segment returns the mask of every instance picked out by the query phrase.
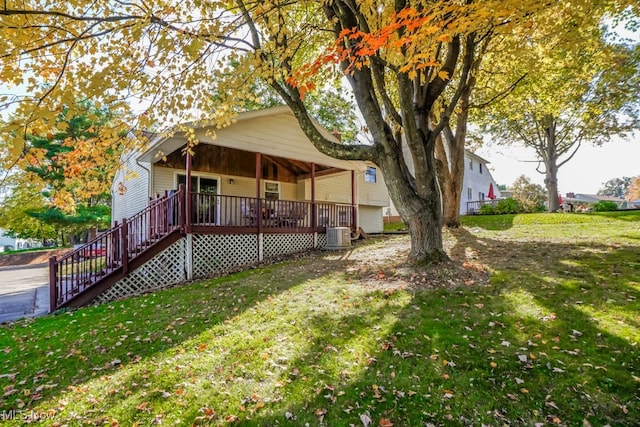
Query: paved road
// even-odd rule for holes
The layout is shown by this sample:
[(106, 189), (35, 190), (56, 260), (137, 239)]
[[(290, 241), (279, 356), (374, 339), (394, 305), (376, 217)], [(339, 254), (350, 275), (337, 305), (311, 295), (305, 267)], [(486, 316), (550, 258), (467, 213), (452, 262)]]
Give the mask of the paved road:
[(28, 266), (0, 267), (0, 323), (21, 318), (42, 315), (47, 313), (49, 308), (48, 277), (48, 267), (45, 263), (44, 265)]

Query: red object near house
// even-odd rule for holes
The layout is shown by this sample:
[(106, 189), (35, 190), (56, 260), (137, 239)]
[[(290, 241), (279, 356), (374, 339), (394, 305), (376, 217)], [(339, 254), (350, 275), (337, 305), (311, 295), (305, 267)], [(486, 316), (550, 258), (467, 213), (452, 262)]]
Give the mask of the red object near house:
[(494, 184), (490, 183), (489, 192), (488, 190), (488, 195), (487, 197), (492, 200), (496, 198), (494, 191), (493, 185)]
[(559, 193), (558, 196), (558, 204), (561, 205), (563, 204), (563, 199), (561, 195)]

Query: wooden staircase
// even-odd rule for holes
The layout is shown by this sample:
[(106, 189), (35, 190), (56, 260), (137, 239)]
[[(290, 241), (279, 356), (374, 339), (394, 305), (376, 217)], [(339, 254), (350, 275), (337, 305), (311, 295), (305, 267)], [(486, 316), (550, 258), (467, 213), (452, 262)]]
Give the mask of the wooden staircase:
[(185, 192), (182, 186), (177, 192), (152, 200), (147, 208), (130, 218), (123, 221), (94, 239), (61, 258), (51, 257), (49, 262), (50, 270), (50, 312), (67, 307), (78, 307), (86, 304), (149, 260), (180, 239), (185, 233)]

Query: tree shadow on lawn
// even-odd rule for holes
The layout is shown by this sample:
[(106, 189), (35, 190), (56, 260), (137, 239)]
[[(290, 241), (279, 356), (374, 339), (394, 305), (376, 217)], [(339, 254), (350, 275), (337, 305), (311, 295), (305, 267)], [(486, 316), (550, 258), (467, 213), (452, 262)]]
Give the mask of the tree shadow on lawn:
[[(358, 368), (343, 376), (327, 370), (336, 354), (325, 350), (328, 346), (345, 355), (350, 351), (348, 343), (335, 333), (335, 325), (323, 318), (310, 319), (310, 326), (315, 332), (314, 347), (289, 366), (306, 366), (304, 383), (298, 377), (289, 383), (287, 404), (244, 421), (249, 425), (320, 425), (362, 425), (361, 416), (372, 420), (372, 425), (385, 425), (385, 419), (396, 425), (472, 425), (487, 424), (532, 425), (536, 423), (569, 425), (632, 425), (640, 418), (637, 393), (640, 359), (637, 344), (640, 335), (637, 321), (640, 273), (632, 264), (637, 255), (634, 248), (543, 243), (509, 243), (510, 255), (501, 252), (502, 242), (476, 238), (461, 229), (453, 254), (476, 253), (473, 259), (462, 258), (458, 261), (483, 262), (496, 273), (488, 286), (416, 291), (411, 300), (398, 310), (393, 327), (375, 338), (375, 344), (367, 349), (366, 362), (358, 361)], [(390, 313), (380, 309), (376, 315), (382, 320)]]
[[(68, 353), (40, 359), (34, 356), (44, 348), (44, 336), (38, 342), (42, 347), (23, 358), (48, 376), (56, 369), (55, 358), (79, 359), (78, 367), (86, 370), (44, 393), (39, 408), (54, 407), (68, 400), (64, 416), (77, 424), (98, 423), (123, 416), (147, 424), (163, 420), (191, 426), (192, 422), (217, 425), (236, 420), (245, 425), (362, 425), (367, 416), (377, 425), (387, 418), (396, 426), (425, 425), (532, 424), (536, 422), (576, 425), (586, 419), (594, 425), (629, 425), (640, 417), (636, 395), (639, 359), (636, 346), (621, 335), (639, 333), (630, 321), (637, 314), (639, 273), (630, 262), (638, 256), (631, 249), (546, 243), (508, 243), (480, 238), (460, 229), (450, 255), (469, 269), (484, 267), (495, 272), (488, 285), (452, 286), (448, 283), (424, 290), (390, 275), (382, 280), (347, 272), (354, 260), (343, 256), (323, 264), (313, 258), (286, 268), (273, 267), (261, 273), (267, 285), (257, 290), (250, 274), (239, 274), (226, 281), (183, 287), (121, 303), (125, 308), (93, 307), (109, 325), (116, 325), (121, 344), (100, 342), (106, 334), (97, 325), (81, 328), (82, 311), (61, 317), (54, 327), (74, 327), (75, 341), (68, 339)], [(134, 340), (154, 323), (158, 325), (150, 342)], [(35, 339), (25, 327), (15, 333), (25, 344)], [(104, 368), (92, 376), (87, 364)], [(108, 365), (116, 358), (122, 360), (117, 369)], [(49, 376), (24, 388), (52, 380)], [(104, 377), (105, 390), (95, 385)], [(185, 311), (194, 311), (191, 319), (184, 316)], [(81, 346), (81, 355), (69, 350)], [(86, 395), (95, 392), (95, 403)], [(315, 282), (305, 279), (310, 272)]]
[(263, 302), (315, 278), (346, 267), (348, 260), (335, 260), (330, 263), (314, 263), (314, 256), (300, 258), (282, 265), (276, 264), (223, 277), (179, 286), (132, 298), (51, 316), (12, 323), (0, 327), (0, 352), (4, 355), (0, 361), (0, 387), (5, 395), (0, 394), (0, 410), (27, 409), (34, 406), (54, 408), (53, 399), (48, 406), (48, 400), (57, 398), (60, 394), (101, 376), (113, 375), (122, 369), (139, 364), (146, 360), (179, 347)]

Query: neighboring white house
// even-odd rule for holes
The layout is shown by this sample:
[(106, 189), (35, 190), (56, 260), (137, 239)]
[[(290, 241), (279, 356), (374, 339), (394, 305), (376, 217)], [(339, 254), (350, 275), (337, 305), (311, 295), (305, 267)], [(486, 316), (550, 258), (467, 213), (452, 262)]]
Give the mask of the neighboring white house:
[(0, 252), (8, 251), (13, 250), (18, 250), (34, 248), (38, 248), (42, 247), (42, 243), (40, 241), (33, 239), (26, 239), (10, 237), (5, 234), (5, 230), (0, 229)]
[[(489, 199), (497, 199), (502, 198), (497, 184), (493, 178), (487, 166), (491, 162), (468, 150), (465, 150), (465, 166), (463, 184), (460, 205), (460, 214), (464, 215), (477, 212), (481, 203)], [(494, 194), (489, 194), (492, 189)]]
[(6, 235), (4, 230), (0, 228), (0, 252), (2, 252), (10, 250), (14, 250), (16, 246), (16, 239), (12, 237), (10, 237)]
[[(465, 150), (465, 165), (463, 183), (459, 211), (461, 215), (471, 214), (477, 212), (483, 203), (490, 199), (498, 199), (502, 197), (497, 184), (493, 178), (487, 166), (489, 161), (468, 150)], [(398, 220), (399, 216), (397, 209), (391, 203), (390, 207), (385, 210), (385, 219)], [(410, 153), (405, 152), (405, 159), (407, 159), (408, 167), (413, 171)], [(492, 188), (493, 194), (489, 194)]]
[[(213, 140), (210, 128), (195, 128), (199, 143), (195, 148), (192, 165), (192, 187), (194, 192), (227, 196), (250, 197), (301, 202), (326, 202), (356, 206), (357, 225), (369, 233), (381, 232), (383, 228), (383, 209), (389, 205), (389, 197), (384, 180), (377, 167), (370, 163), (334, 159), (319, 152), (303, 133), (290, 109), (284, 105), (256, 111), (241, 113), (235, 123), (226, 128), (215, 130), (216, 136)], [(122, 160), (124, 168), (116, 176), (112, 187), (113, 199), (112, 218), (116, 220), (130, 217), (146, 207), (150, 198), (177, 189), (179, 184), (186, 182), (186, 161), (183, 151), (186, 141), (182, 134), (170, 137), (156, 139), (145, 152), (129, 152)], [(218, 206), (214, 216), (219, 225), (225, 225), (224, 207)], [(337, 141), (336, 136), (317, 126), (326, 137)]]

